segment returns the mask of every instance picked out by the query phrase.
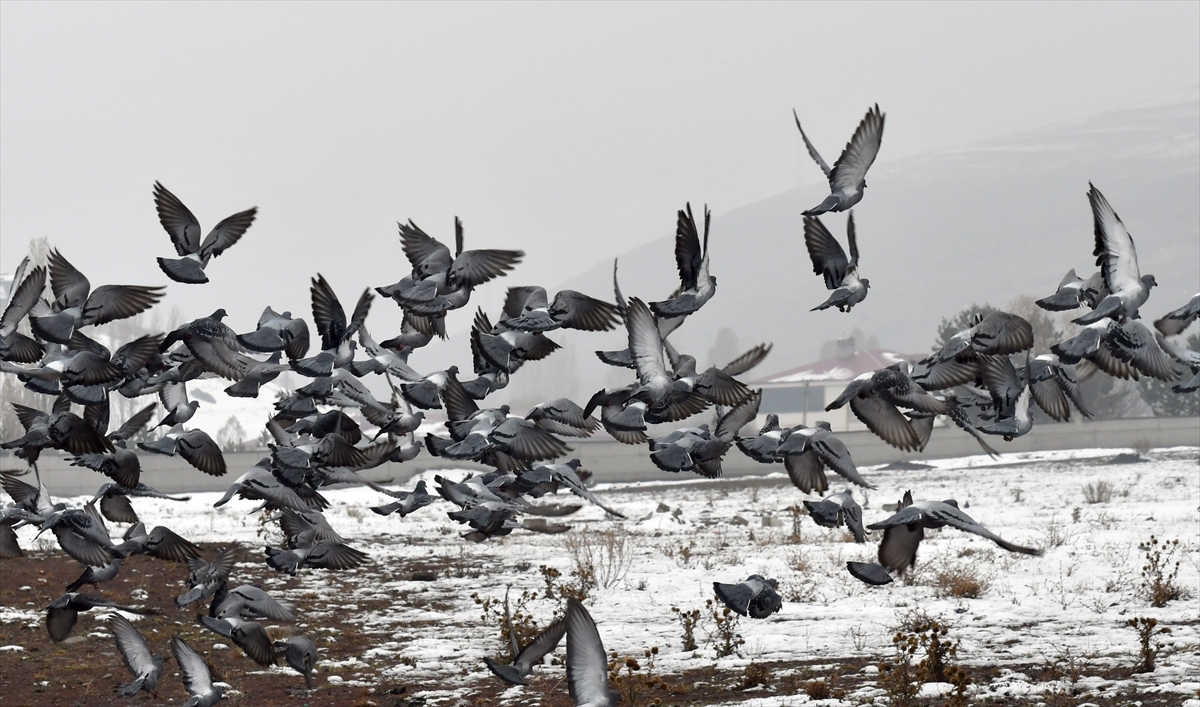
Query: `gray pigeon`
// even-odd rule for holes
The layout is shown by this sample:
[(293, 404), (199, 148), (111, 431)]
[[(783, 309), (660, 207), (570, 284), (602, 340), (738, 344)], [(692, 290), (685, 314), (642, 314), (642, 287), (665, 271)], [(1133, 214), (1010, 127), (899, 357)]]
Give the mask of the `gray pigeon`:
[(703, 244), (699, 237), (694, 217), (688, 202), (685, 210), (678, 211), (675, 247), (675, 254), (680, 280), (680, 287), (670, 299), (651, 303), (650, 308), (656, 316), (663, 318), (677, 318), (696, 312), (715, 295), (716, 278), (710, 275), (708, 242), (711, 214), (706, 205)]
[(319, 273), (312, 280), (310, 291), (313, 320), (321, 340), (321, 351), (312, 357), (301, 359), (293, 359), (289, 362), (294, 371), (310, 377), (330, 376), (335, 369), (344, 367), (351, 363), (355, 348), (353, 337), (365, 321), (374, 297), (368, 288), (361, 294), (349, 320), (336, 294), (323, 276)]
[(1141, 275), (1133, 239), (1106, 199), (1090, 182), (1088, 196), (1094, 219), (1095, 248), (1094, 252), (1109, 294), (1101, 300), (1091, 312), (1073, 320), (1080, 325), (1088, 325), (1107, 317), (1123, 320), (1127, 318), (1134, 319), (1139, 317), (1138, 310), (1149, 298), (1151, 288), (1157, 284), (1153, 275)]
[(876, 488), (861, 477), (846, 445), (834, 435), (828, 422), (821, 421), (814, 427), (799, 426), (791, 431), (786, 440), (781, 443), (776, 453), (778, 457), (783, 459), (790, 479), (795, 486), (805, 493), (823, 493), (828, 490), (828, 482), (824, 472), (824, 467), (830, 468), (851, 483), (870, 489)]
[(1102, 273), (1098, 271), (1086, 280), (1078, 277), (1073, 267), (1066, 275), (1060, 283), (1055, 294), (1035, 301), (1037, 305), (1043, 309), (1050, 311), (1066, 311), (1076, 309), (1085, 305), (1093, 308), (1107, 292), (1104, 283)]
[(829, 181), (831, 193), (817, 206), (804, 212), (804, 216), (816, 216), (829, 211), (845, 211), (862, 200), (866, 186), (865, 175), (875, 160), (881, 145), (885, 116), (876, 104), (864, 117), (832, 169), (825, 162), (805, 134), (795, 111), (794, 115), (796, 123), (809, 154), (822, 169)]
[(740, 615), (763, 619), (780, 610), (782, 606), (782, 599), (777, 592), (777, 581), (754, 574), (744, 581), (736, 584), (713, 583), (714, 590), (718, 598), (728, 607)]
[(48, 257), (51, 289), (55, 299), (47, 307), (41, 303), (35, 304), (29, 319), (32, 330), (41, 339), (65, 345), (69, 342), (76, 328), (101, 324), (134, 316), (148, 309), (160, 300), (166, 291), (163, 287), (117, 285), (105, 285), (92, 289), (89, 280), (56, 250), (52, 250)]
[(189, 697), (182, 707), (214, 707), (219, 703), (226, 688), (213, 683), (209, 668), (202, 658), (178, 635), (173, 635), (170, 641), (170, 646), (177, 663)]
[(234, 617), (244, 620), (258, 620), (269, 619), (280, 622), (293, 623), (297, 620), (293, 612), (294, 606), (291, 602), (276, 600), (261, 588), (253, 585), (243, 585), (231, 590), (219, 590), (214, 594), (208, 615), (216, 619)]
[[(1033, 426), (1030, 408), (1032, 401), (1032, 386), (1028, 380), (1022, 380), (1008, 356), (985, 356), (983, 360), (981, 373), (984, 383), (992, 397), (995, 419), (989, 424), (982, 424), (977, 426), (980, 431), (988, 434), (1002, 435), (1006, 442), (1029, 432)], [(1026, 352), (1026, 371), (1030, 366), (1030, 356)]]
[[(915, 562), (917, 548), (924, 535), (924, 530), (948, 526), (989, 539), (1007, 551), (1037, 556), (1043, 554), (1041, 549), (1025, 547), (1006, 541), (983, 526), (959, 509), (956, 500), (941, 501), (919, 501), (903, 507), (887, 519), (867, 526), (871, 530), (885, 530), (879, 549), (879, 564), (894, 573), (902, 573)], [(911, 495), (906, 493), (906, 499), (911, 499)]]
[(238, 353), (242, 348), (235, 332), (222, 321), (227, 315), (226, 309), (221, 308), (214, 311), (212, 315), (196, 319), (182, 325), (167, 335), (159, 346), (160, 352), (166, 352), (177, 342), (182, 342), (206, 370), (219, 376), (235, 382), (241, 380), (245, 375), (249, 360)]
[(189, 559), (188, 564), (190, 572), (188, 578), (189, 590), (175, 599), (176, 605), (181, 608), (185, 607), (193, 602), (202, 601), (215, 594), (224, 587), (232, 571), (235, 560), (233, 549), (224, 549), (211, 562), (198, 557)]
[(275, 661), (280, 657), (284, 658), (288, 665), (305, 677), (307, 688), (311, 690), (314, 686), (313, 675), (319, 656), (317, 648), (310, 639), (304, 636), (292, 636), (275, 641), (272, 645), (275, 652)]
[(309, 347), (310, 337), (308, 325), (302, 318), (293, 318), (290, 312), (277, 313), (268, 305), (258, 320), (255, 331), (244, 334), (237, 335), (238, 341), (248, 350), (263, 353), (286, 352), (289, 359), (300, 359), (306, 355)]
[(1173, 387), (1174, 392), (1185, 393), (1194, 391), (1200, 388), (1200, 353), (1183, 345), (1172, 337), (1158, 336), (1158, 343), (1164, 352), (1189, 369), (1193, 375), (1191, 379)]
[(145, 451), (170, 456), (178, 454), (193, 467), (211, 476), (223, 476), (227, 470), (226, 463), (220, 448), (208, 434), (201, 429), (185, 430), (178, 424), (163, 435), (160, 439), (150, 442), (139, 442), (138, 447)]
[(1034, 402), (1050, 417), (1060, 422), (1070, 420), (1070, 404), (1073, 403), (1085, 417), (1090, 417), (1091, 413), (1083, 402), (1075, 367), (1062, 363), (1055, 354), (1043, 354), (1032, 358), (1019, 373), (1029, 383)]
[(917, 451), (921, 446), (921, 440), (908, 419), (898, 410), (898, 406), (935, 414), (947, 414), (951, 406), (946, 400), (932, 396), (911, 378), (907, 364), (897, 364), (876, 371), (860, 375), (852, 381), (838, 398), (825, 407), (826, 412), (837, 409), (849, 403), (852, 411), (871, 431), (894, 447), (908, 451)]
[(371, 507), (372, 511), (380, 515), (389, 515), (393, 513), (399, 513), (399, 517), (403, 517), (436, 501), (438, 497), (427, 493), (425, 480), (420, 480), (412, 492), (392, 492), (388, 493), (399, 500), (389, 504)]
[(257, 209), (253, 208), (235, 214), (219, 222), (201, 242), (201, 228), (196, 218), (184, 204), (160, 183), (156, 181), (154, 187), (154, 200), (160, 223), (169, 235), (178, 255), (179, 259), (158, 258), (157, 262), (165, 274), (174, 281), (187, 284), (202, 284), (208, 282), (205, 269), (211, 259), (219, 256), (227, 249), (238, 242), (254, 221)]
[(937, 361), (947, 361), (964, 354), (971, 355), (1005, 355), (1018, 353), (1029, 349), (1033, 346), (1034, 340), (1032, 325), (1020, 316), (1001, 311), (995, 310), (977, 319), (973, 326), (955, 333), (934, 357)]
[(1051, 346), (1051, 350), (1063, 363), (1074, 364), (1086, 358), (1109, 375), (1120, 378), (1137, 378), (1139, 373), (1164, 381), (1173, 381), (1178, 375), (1159, 343), (1162, 336), (1137, 320), (1101, 319), (1082, 328), (1076, 336)]
[(22, 272), (28, 264), (27, 257), (18, 269), (14, 282), (20, 282), (10, 293), (9, 299), (0, 318), (0, 361), (19, 363), (34, 363), (41, 359), (45, 352), (43, 345), (36, 340), (18, 331), (19, 323), (39, 304), (41, 294), (45, 286), (46, 268), (38, 266), (22, 277)]
[(853, 213), (849, 215), (847, 230), (850, 255), (849, 260), (839, 244), (818, 218), (806, 216), (804, 220), (805, 243), (816, 275), (822, 275), (827, 289), (833, 291), (828, 300), (809, 311), (816, 311), (836, 307), (839, 311), (848, 312), (867, 297), (869, 280), (858, 276), (858, 251)]
[(614, 305), (572, 290), (562, 290), (550, 301), (546, 290), (540, 286), (510, 287), (507, 293), (501, 323), (511, 328), (529, 332), (544, 332), (560, 328), (577, 329), (585, 331), (610, 331), (620, 320), (619, 309)]
[(504, 603), (506, 623), (509, 627), (511, 646), (515, 656), (511, 665), (501, 664), (487, 657), (484, 658), (484, 662), (491, 672), (509, 684), (520, 685), (527, 684), (525, 680), (532, 672), (534, 666), (540, 664), (545, 656), (554, 650), (566, 632), (567, 624), (565, 616), (552, 623), (539, 633), (523, 648), (518, 651), (516, 637), (509, 614), (507, 592)]
[(1200, 293), (1192, 296), (1186, 304), (1155, 321), (1155, 327), (1164, 337), (1168, 337), (1180, 334), (1188, 328), (1200, 315)]
[(276, 663), (271, 641), (264, 627), (258, 622), (248, 621), (232, 616), (219, 619), (204, 615), (198, 615), (197, 620), (205, 627), (224, 637), (229, 638), (249, 657), (256, 663), (263, 666), (269, 666)]
[(78, 614), (96, 608), (109, 608), (140, 615), (152, 615), (157, 614), (155, 610), (131, 607), (115, 603), (99, 596), (70, 592), (57, 597), (47, 607), (46, 625), (48, 634), (55, 643), (60, 642), (68, 637), (78, 618)]
[(157, 698), (157, 683), (163, 671), (164, 666), (162, 657), (153, 655), (145, 639), (129, 620), (119, 614), (113, 614), (109, 620), (108, 625), (123, 661), (134, 677), (134, 681), (119, 688), (122, 696), (131, 697), (143, 689)]
[(833, 528), (843, 525), (851, 532), (856, 542), (861, 543), (865, 542), (866, 536), (862, 519), (862, 508), (853, 498), (849, 490), (833, 494), (820, 501), (803, 501), (804, 505), (808, 511), (811, 518), (820, 526)]

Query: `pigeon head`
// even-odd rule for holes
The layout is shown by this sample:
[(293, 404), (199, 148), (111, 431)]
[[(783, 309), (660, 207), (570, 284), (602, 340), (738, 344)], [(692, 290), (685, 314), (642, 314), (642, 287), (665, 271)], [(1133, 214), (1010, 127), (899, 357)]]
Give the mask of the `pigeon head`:
[(1149, 274), (1148, 274), (1141, 277), (1142, 283), (1148, 288), (1154, 287), (1158, 284), (1154, 276)]
[(860, 281), (864, 288), (869, 289), (870, 285), (869, 279), (867, 278), (861, 278)]
[(227, 311), (223, 308), (218, 308), (211, 316), (211, 318), (218, 321), (222, 320), (223, 318), (227, 316)]

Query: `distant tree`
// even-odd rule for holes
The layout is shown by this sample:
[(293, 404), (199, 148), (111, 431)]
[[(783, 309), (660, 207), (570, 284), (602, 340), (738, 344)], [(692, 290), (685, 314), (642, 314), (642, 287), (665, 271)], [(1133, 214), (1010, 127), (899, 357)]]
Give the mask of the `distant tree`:
[(1037, 306), (1035, 298), (1028, 295), (1023, 295), (1010, 302), (1006, 311), (1022, 317), (1030, 322), (1034, 335), (1033, 355), (1049, 353), (1051, 346), (1068, 338), (1053, 313), (1047, 311)]
[(244, 428), (236, 417), (231, 415), (226, 422), (217, 433), (217, 441), (224, 453), (245, 451), (245, 445), (244, 441), (247, 433)]
[(974, 326), (976, 318), (984, 316), (991, 312), (996, 311), (995, 307), (985, 303), (981, 305), (973, 304), (949, 318), (943, 318), (938, 328), (937, 337), (933, 346), (933, 351), (939, 351), (958, 332)]
[(708, 351), (708, 361), (711, 366), (723, 366), (731, 361), (741, 353), (738, 348), (738, 338), (735, 332), (729, 327), (721, 327), (718, 331), (713, 345)]
[[(1163, 382), (1153, 379), (1146, 379), (1141, 382), (1141, 395), (1154, 411), (1155, 416), (1172, 417), (1185, 417), (1200, 416), (1200, 393), (1196, 392), (1181, 394), (1172, 390), (1180, 381)], [(1194, 351), (1200, 351), (1200, 334), (1191, 334), (1186, 340), (1186, 347)], [(1183, 379), (1190, 378), (1192, 374), (1189, 368)]]
[(866, 335), (860, 328), (854, 327), (847, 336), (840, 339), (831, 339), (824, 342), (821, 347), (819, 360), (826, 360), (834, 358), (838, 355), (839, 341), (852, 340), (855, 352), (865, 350), (879, 349), (881, 345), (877, 337), (873, 335)]

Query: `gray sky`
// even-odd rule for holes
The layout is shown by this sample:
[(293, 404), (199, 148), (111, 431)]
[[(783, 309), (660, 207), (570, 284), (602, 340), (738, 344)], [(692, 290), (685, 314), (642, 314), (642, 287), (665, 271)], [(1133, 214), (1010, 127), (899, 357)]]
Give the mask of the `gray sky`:
[[(451, 239), (453, 216), (464, 218), (468, 247), (520, 247), (529, 255), (515, 275), (486, 287), (482, 301), (496, 302), (508, 284), (555, 284), (601, 260), (674, 230), (674, 212), (686, 201), (710, 203), (716, 215), (801, 185), (813, 184), (814, 205), (821, 197), (819, 171), (804, 154), (790, 114), (794, 106), (828, 161), (834, 160), (868, 106), (876, 102), (889, 114), (880, 161), (951, 147), (1193, 90), (1200, 81), (1200, 4), (617, 4), (85, 4), (3, 2), (0, 10), (0, 270), (12, 271), (32, 237), (45, 236), (97, 284), (165, 284), (152, 258), (172, 252), (153, 210), (151, 184), (159, 179), (190, 207), (205, 228), (234, 212), (257, 204), (260, 218), (240, 243), (209, 266), (209, 286), (170, 285), (171, 300), (188, 319), (226, 306), (237, 329), (250, 325), (266, 303), (308, 315), (308, 278), (320, 270), (349, 306), (363, 287), (392, 283), (406, 273), (394, 222), (411, 218), (437, 238)], [(458, 312), (453, 326), (466, 326), (471, 313)]]

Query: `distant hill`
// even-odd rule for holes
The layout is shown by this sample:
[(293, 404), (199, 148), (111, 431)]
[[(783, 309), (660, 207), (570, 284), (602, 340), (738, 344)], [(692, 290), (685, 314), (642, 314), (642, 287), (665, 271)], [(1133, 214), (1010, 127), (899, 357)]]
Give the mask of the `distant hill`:
[[(1049, 295), (1070, 267), (1085, 276), (1094, 271), (1092, 218), (1086, 197), (1089, 179), (1106, 195), (1135, 238), (1143, 273), (1154, 273), (1160, 285), (1143, 311), (1152, 317), (1179, 306), (1200, 288), (1200, 97), (1195, 94), (1162, 104), (1103, 113), (1082, 122), (1021, 133), (964, 148), (942, 151), (893, 162), (888, 159), (886, 136), (881, 154), (869, 175), (867, 195), (856, 210), (862, 274), (871, 280), (871, 295), (851, 313), (807, 311), (828, 296), (803, 247), (801, 211), (819, 202), (826, 193), (818, 183), (727, 212), (714, 213), (711, 241), (712, 271), (718, 280), (718, 295), (672, 337), (674, 342), (703, 361), (721, 326), (732, 327), (742, 349), (761, 341), (774, 341), (777, 349), (756, 374), (765, 375), (816, 360), (821, 344), (858, 328), (889, 349), (918, 352), (930, 349), (939, 321), (974, 302), (1003, 306), (1021, 294)], [(656, 299), (667, 296), (674, 284), (673, 233), (618, 256), (624, 294)], [(604, 261), (562, 285), (590, 293), (611, 294), (612, 261)], [(844, 245), (845, 214), (829, 214), (822, 219)]]

